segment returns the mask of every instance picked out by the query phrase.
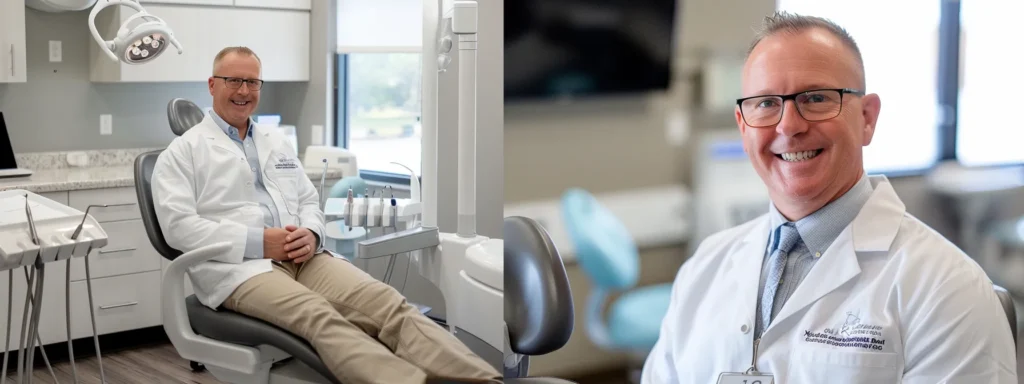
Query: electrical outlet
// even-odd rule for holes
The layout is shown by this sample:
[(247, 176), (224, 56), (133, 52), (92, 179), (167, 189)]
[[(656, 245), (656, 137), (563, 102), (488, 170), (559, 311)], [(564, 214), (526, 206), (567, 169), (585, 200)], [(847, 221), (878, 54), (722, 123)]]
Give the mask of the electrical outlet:
[(112, 116), (108, 114), (104, 114), (100, 116), (100, 135), (112, 135)]
[(323, 145), (324, 127), (321, 125), (313, 125), (311, 129), (311, 145)]
[(62, 42), (57, 40), (50, 40), (49, 43), (49, 62), (62, 62)]

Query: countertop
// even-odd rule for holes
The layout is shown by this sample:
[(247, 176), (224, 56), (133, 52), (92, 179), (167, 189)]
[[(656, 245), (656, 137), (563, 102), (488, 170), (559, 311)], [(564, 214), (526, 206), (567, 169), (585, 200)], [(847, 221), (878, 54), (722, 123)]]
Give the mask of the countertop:
[[(130, 165), (77, 168), (65, 168), (34, 170), (32, 175), (28, 177), (8, 178), (0, 178), (0, 191), (20, 189), (35, 193), (67, 191), (93, 189), (127, 187), (134, 187), (134, 167)], [(306, 171), (307, 175), (316, 184), (320, 183), (321, 171)], [(341, 178), (341, 171), (328, 171), (326, 178), (331, 179)]]

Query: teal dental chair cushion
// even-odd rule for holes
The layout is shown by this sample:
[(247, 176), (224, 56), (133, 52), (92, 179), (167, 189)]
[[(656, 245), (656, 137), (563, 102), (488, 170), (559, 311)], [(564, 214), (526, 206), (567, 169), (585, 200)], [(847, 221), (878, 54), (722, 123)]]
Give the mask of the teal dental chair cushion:
[(578, 262), (595, 285), (608, 289), (621, 290), (630, 288), (636, 284), (639, 274), (639, 258), (637, 247), (630, 234), (617, 217), (604, 207), (590, 194), (585, 190), (574, 188), (566, 191), (561, 198), (562, 214), (566, 229), (573, 244)]
[(671, 283), (638, 288), (625, 293), (612, 304), (609, 315), (609, 333), (614, 344), (622, 347), (646, 351), (653, 347), (658, 338), (662, 321), (667, 312), (670, 300)]
[(351, 176), (343, 178), (333, 185), (327, 197), (332, 198), (347, 198), (348, 190), (352, 189), (354, 198), (362, 196), (368, 188), (368, 185), (365, 180), (359, 177)]

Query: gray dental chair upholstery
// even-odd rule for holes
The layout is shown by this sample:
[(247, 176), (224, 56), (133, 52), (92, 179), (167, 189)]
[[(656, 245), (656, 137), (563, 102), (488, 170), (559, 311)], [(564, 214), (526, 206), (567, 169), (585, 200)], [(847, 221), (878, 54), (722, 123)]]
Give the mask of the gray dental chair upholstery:
[(528, 357), (546, 354), (560, 349), (568, 342), (574, 327), (574, 304), (568, 279), (562, 259), (546, 231), (534, 220), (523, 217), (509, 217), (504, 219), (503, 233), (504, 241), (504, 286), (505, 290), (504, 315), (508, 330), (509, 346), (514, 354), (525, 356), (517, 369), (505, 371), (505, 383), (529, 384), (544, 384), (572, 383), (561, 379), (526, 377), (528, 369)]
[[(289, 354), (333, 383), (340, 384), (322, 361), (308, 342), (283, 329), (269, 323), (222, 308), (215, 311), (201, 304), (194, 294), (184, 298), (190, 324), (196, 334), (218, 341), (253, 347), (267, 345), (275, 347)], [(172, 261), (183, 253), (167, 245), (157, 220), (151, 188), (152, 174), (161, 149), (142, 154), (135, 160), (134, 173), (137, 197), (144, 225), (151, 244), (162, 256)], [(168, 106), (168, 114), (171, 129), (179, 136), (203, 119), (204, 114), (200, 108), (190, 101), (182, 99), (173, 99)]]
[(168, 103), (167, 110), (169, 124), (172, 132), (177, 136), (181, 136), (189, 129), (200, 123), (204, 119), (205, 115), (202, 109), (192, 102), (188, 100), (180, 98), (175, 98)]

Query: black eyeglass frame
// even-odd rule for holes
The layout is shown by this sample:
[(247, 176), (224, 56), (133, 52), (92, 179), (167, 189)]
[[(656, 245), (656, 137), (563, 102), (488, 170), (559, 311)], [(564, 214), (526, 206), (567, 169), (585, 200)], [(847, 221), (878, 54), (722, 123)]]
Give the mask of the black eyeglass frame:
[[(796, 106), (797, 112), (804, 119), (811, 122), (818, 122), (833, 119), (841, 114), (844, 102), (844, 95), (849, 94), (857, 96), (863, 96), (867, 93), (856, 89), (848, 88), (823, 88), (803, 91), (796, 93), (785, 95), (776, 95), (772, 94), (752, 96), (736, 99), (737, 106), (743, 119), (744, 123), (753, 128), (762, 128), (777, 125), (782, 119), (784, 112), (784, 105), (787, 100), (791, 100), (795, 103), (798, 96), (813, 92), (830, 91), (838, 92), (840, 95), (839, 105), (841, 106), (834, 116), (827, 118), (814, 120), (806, 118), (800, 110), (799, 106)], [(752, 125), (747, 122), (743, 109), (742, 103), (748, 100), (768, 97), (777, 97), (782, 99), (783, 108), (779, 115), (778, 120), (771, 124), (763, 125)]]
[[(212, 77), (224, 80), (226, 86), (232, 89), (239, 89), (243, 83), (247, 85), (250, 90), (259, 91), (262, 87), (264, 81), (260, 79), (249, 79), (233, 77), (219, 76), (212, 76)], [(231, 81), (235, 81), (235, 80), (239, 81), (238, 86), (231, 86)]]

